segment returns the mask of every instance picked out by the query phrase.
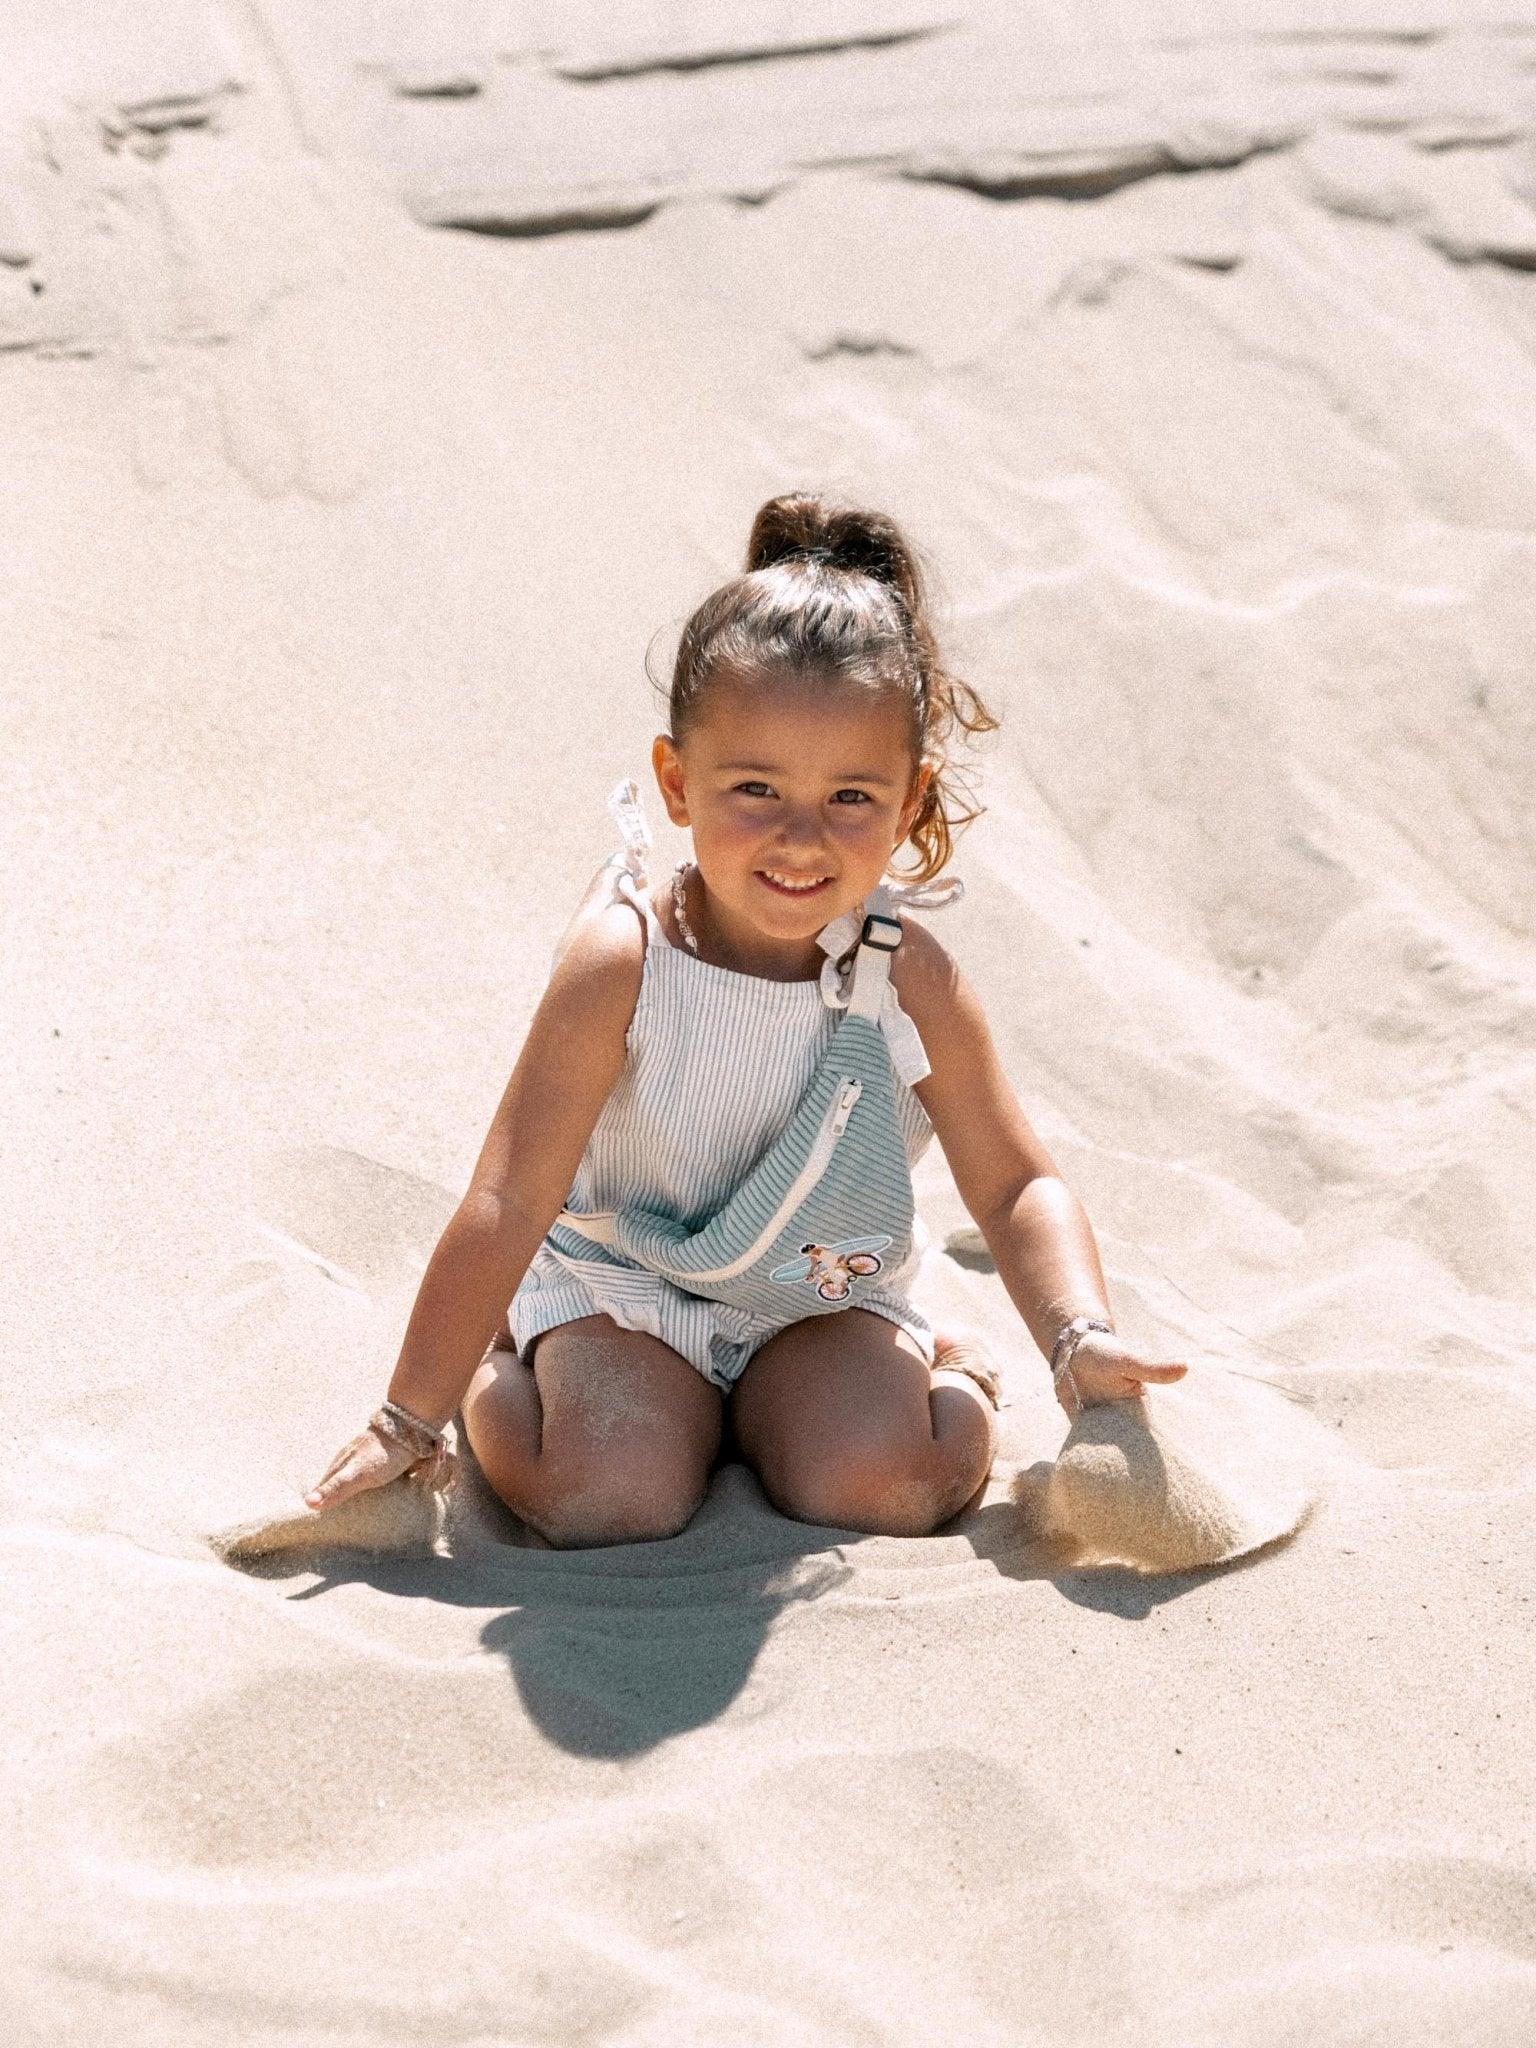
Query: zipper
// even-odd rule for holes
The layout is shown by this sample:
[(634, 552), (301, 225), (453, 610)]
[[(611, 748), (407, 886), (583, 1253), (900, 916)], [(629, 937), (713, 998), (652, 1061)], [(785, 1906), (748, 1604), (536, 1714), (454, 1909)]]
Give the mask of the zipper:
[(803, 1166), (771, 1216), (749, 1248), (726, 1265), (705, 1271), (674, 1269), (679, 1282), (700, 1281), (715, 1283), (732, 1279), (748, 1268), (777, 1236), (789, 1217), (825, 1174), (835, 1146), (846, 1128), (851, 1111), (862, 1093), (862, 1082), (847, 1076), (825, 1116)]

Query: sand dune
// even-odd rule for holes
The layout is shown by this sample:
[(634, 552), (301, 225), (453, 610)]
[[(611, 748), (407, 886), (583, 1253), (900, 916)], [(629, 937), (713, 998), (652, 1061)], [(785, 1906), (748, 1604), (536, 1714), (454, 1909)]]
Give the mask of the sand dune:
[[(854, 2043), (1526, 2044), (1536, 2026), (1536, 1877), (1529, 1693), (1536, 1307), (1536, 721), (1529, 679), (1536, 492), (1536, 6), (1160, 0), (1133, 12), (919, 4), (498, 6), (24, 0), (0, 35), (0, 583), (10, 683), (0, 694), (7, 1404), (4, 2010), (25, 2043), (600, 2042), (623, 2048)], [(876, 1540), (784, 1521), (735, 1465), (675, 1541), (565, 1555), (537, 1545), (467, 1471), (444, 1527), (404, 1495), (369, 1504), (371, 1549), (289, 1550), (235, 1571), (209, 1538), (288, 1509), (382, 1393), (422, 1267), (466, 1180), (570, 909), (609, 842), (605, 792), (644, 764), (672, 633), (737, 559), (755, 506), (800, 483), (852, 492), (902, 518), (937, 567), (950, 658), (1003, 712), (943, 933), (981, 992), (1029, 1113), (1096, 1224), (1120, 1329), (1240, 1409), (1301, 1456), (1319, 1503), (1293, 1538), (1207, 1572), (1089, 1568), (1049, 1533), (1064, 1418), (937, 1157), (921, 1169), (929, 1304), (985, 1330), (1005, 1370), (1002, 1451), (985, 1503), (938, 1538)]]

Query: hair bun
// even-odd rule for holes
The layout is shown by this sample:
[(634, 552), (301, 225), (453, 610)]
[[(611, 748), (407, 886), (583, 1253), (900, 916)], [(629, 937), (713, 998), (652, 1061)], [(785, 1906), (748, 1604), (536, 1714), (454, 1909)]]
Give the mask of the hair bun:
[(789, 493), (769, 500), (757, 511), (744, 564), (748, 573), (785, 561), (803, 560), (835, 570), (867, 575), (909, 599), (914, 578), (907, 544), (892, 520), (884, 515), (852, 506), (835, 504), (815, 493)]

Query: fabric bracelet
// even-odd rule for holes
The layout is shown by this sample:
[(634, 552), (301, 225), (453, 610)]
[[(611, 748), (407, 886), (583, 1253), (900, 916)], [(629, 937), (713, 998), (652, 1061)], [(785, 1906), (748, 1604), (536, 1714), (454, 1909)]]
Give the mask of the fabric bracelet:
[(1081, 1404), (1081, 1397), (1071, 1370), (1072, 1361), (1081, 1342), (1092, 1331), (1115, 1335), (1112, 1326), (1101, 1319), (1082, 1316), (1073, 1319), (1062, 1327), (1052, 1348), (1050, 1363), (1053, 1384), (1058, 1386), (1064, 1375), (1072, 1388), (1074, 1398)]
[(968, 1359), (963, 1362), (946, 1355), (935, 1358), (932, 1370), (959, 1373), (969, 1378), (980, 1387), (994, 1410), (1001, 1409), (1000, 1379), (994, 1368)]
[(446, 1435), (394, 1401), (385, 1401), (371, 1419), (368, 1426), (417, 1458), (425, 1458), (443, 1445)]

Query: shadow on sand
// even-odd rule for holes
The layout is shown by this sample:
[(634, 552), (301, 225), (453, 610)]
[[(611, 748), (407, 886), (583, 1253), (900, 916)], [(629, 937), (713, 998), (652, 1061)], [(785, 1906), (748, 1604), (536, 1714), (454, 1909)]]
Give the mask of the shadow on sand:
[(574, 1756), (608, 1759), (631, 1757), (720, 1716), (741, 1692), (766, 1640), (788, 1609), (825, 1600), (849, 1604), (895, 1599), (914, 1573), (947, 1572), (958, 1596), (996, 1594), (996, 1579), (1048, 1583), (1074, 1603), (1133, 1621), (1251, 1559), (1207, 1570), (1155, 1577), (1117, 1568), (1076, 1569), (1070, 1548), (1040, 1536), (1039, 1511), (1051, 1467), (1045, 1460), (1015, 1474), (1002, 1497), (992, 1499), (925, 1539), (868, 1536), (789, 1520), (771, 1507), (747, 1466), (723, 1459), (700, 1511), (678, 1536), (660, 1541), (563, 1551), (544, 1546), (494, 1495), (465, 1448), (447, 1533), (439, 1554), (327, 1550), (293, 1551), (243, 1566), (260, 1577), (309, 1579), (291, 1598), (311, 1601), (346, 1585), (365, 1584), (398, 1597), (491, 1611), (480, 1632), (484, 1648), (505, 1660), (526, 1712), (547, 1737)]

